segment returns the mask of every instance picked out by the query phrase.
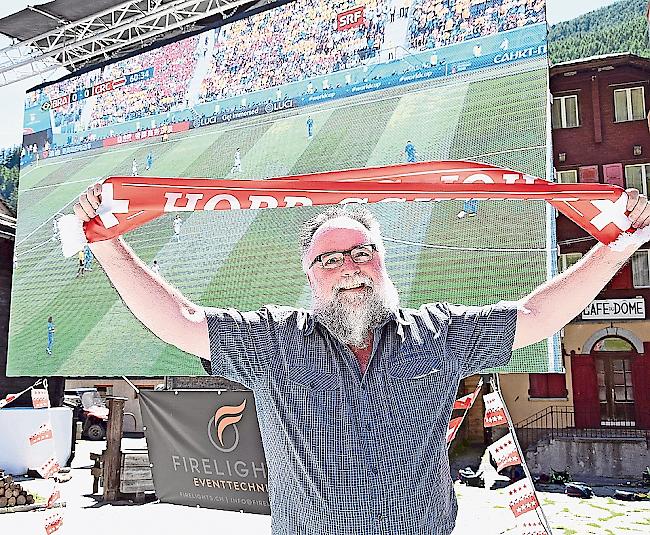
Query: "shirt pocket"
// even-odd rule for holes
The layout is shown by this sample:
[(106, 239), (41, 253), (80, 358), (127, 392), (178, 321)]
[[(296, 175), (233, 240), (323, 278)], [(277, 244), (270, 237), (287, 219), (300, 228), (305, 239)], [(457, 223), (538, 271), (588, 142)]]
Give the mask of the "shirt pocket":
[(324, 371), (307, 367), (296, 367), (289, 370), (289, 378), (291, 382), (302, 387), (310, 392), (334, 391), (340, 389), (340, 382), (339, 377), (334, 374), (328, 373)]
[(437, 359), (433, 355), (422, 353), (411, 353), (396, 359), (388, 365), (388, 374), (391, 379), (396, 380), (409, 380), (414, 381), (419, 379), (423, 379), (433, 374), (440, 372), (441, 367)]
[(319, 425), (332, 426), (341, 419), (341, 381), (338, 376), (321, 370), (307, 367), (296, 367), (289, 370), (289, 379), (291, 403), (298, 409), (303, 418)]
[(417, 351), (401, 353), (387, 365), (386, 371), (392, 407), (394, 416), (400, 420), (405, 418), (414, 423), (418, 421), (426, 422), (437, 411), (436, 402), (445, 397), (444, 393), (449, 386), (450, 378), (438, 355)]

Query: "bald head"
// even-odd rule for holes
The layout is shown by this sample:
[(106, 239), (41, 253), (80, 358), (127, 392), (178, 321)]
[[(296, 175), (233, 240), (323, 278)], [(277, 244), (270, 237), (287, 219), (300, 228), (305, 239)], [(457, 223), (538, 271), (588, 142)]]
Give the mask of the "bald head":
[(305, 223), (300, 234), (300, 243), (302, 251), (303, 268), (309, 256), (307, 252), (313, 252), (312, 245), (318, 234), (322, 236), (336, 234), (336, 228), (342, 231), (353, 230), (365, 232), (369, 240), (365, 243), (374, 243), (380, 255), (384, 257), (384, 247), (379, 225), (373, 214), (361, 206), (350, 210), (340, 206), (333, 206), (322, 212)]

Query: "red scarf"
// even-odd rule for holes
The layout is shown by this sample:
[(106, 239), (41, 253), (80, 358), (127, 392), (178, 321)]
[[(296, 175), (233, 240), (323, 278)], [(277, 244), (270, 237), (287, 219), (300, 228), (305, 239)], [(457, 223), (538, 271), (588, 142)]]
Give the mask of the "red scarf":
[(464, 199), (544, 199), (600, 241), (609, 245), (626, 231), (634, 232), (626, 214), (627, 193), (618, 186), (603, 184), (557, 184), (517, 172), (480, 163), (461, 161), (416, 163), (283, 177), (266, 180), (230, 180), (140, 177), (110, 177), (102, 184), (102, 203), (98, 210), (98, 217), (83, 225), (83, 234), (71, 239), (70, 227), (79, 226), (78, 219), (75, 224), (66, 218), (60, 224), (64, 254), (71, 256), (81, 249), (86, 241), (92, 242), (115, 238), (168, 212), (189, 212), (199, 210), (257, 209), (342, 204), (357, 202), (364, 203)]

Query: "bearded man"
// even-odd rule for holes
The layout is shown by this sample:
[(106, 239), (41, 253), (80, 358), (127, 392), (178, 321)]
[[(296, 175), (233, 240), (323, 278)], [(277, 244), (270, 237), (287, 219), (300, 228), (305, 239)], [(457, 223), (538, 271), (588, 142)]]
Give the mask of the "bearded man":
[[(506, 364), (513, 350), (549, 337), (585, 308), (636, 249), (635, 245), (620, 253), (600, 244), (568, 271), (541, 286), (521, 300), (482, 307), (424, 304), (419, 310), (399, 308), (398, 295), (386, 271), (384, 247), (377, 222), (368, 211), (331, 208), (305, 224), (302, 236), (302, 264), (313, 294), (313, 311), (271, 306), (252, 312), (201, 307), (192, 303), (147, 268), (120, 239), (92, 243), (93, 252), (129, 308), (155, 335), (185, 351), (211, 361), (212, 373), (241, 383), (254, 391), (268, 469), (273, 535), (375, 534), (408, 535), (449, 535), (454, 527), (457, 509), (448, 460), (445, 435), (460, 380), (481, 370)], [(650, 224), (650, 209), (646, 197), (628, 189), (630, 218), (637, 229)], [(84, 221), (95, 216), (102, 189), (97, 185), (81, 196), (74, 212)]]

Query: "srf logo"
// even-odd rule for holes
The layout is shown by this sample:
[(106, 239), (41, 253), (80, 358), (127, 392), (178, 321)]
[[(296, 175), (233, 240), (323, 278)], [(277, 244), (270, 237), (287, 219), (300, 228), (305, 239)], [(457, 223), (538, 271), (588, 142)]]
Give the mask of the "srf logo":
[(364, 16), (364, 6), (359, 6), (350, 10), (337, 14), (337, 30), (340, 31), (346, 30), (358, 27), (365, 23)]
[(208, 424), (208, 436), (212, 444), (220, 451), (226, 453), (232, 452), (237, 448), (240, 438), (238, 429), (236, 424), (242, 419), (246, 404), (246, 398), (239, 406), (223, 406), (217, 409), (216, 413), (210, 420)]

